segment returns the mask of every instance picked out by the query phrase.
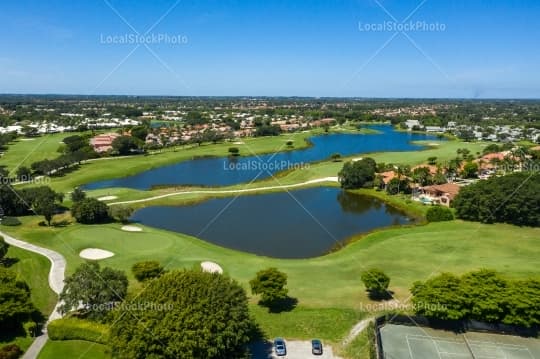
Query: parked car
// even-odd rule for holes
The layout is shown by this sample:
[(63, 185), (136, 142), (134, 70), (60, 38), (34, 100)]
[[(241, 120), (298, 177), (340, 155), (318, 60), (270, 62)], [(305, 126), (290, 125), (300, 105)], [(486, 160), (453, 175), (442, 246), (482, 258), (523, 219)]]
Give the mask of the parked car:
[(311, 342), (312, 346), (312, 354), (315, 355), (322, 355), (323, 353), (323, 346), (321, 341), (317, 339), (313, 339)]
[(276, 338), (274, 341), (274, 345), (275, 353), (277, 356), (284, 356), (287, 354), (286, 345), (284, 339), (280, 338)]

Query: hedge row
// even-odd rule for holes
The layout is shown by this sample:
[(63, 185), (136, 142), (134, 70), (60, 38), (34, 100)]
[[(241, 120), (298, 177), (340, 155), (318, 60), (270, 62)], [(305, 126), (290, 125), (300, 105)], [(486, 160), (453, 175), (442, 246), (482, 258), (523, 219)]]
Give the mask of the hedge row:
[(75, 318), (63, 318), (52, 321), (48, 326), (48, 335), (53, 340), (82, 340), (104, 344), (107, 344), (109, 333), (109, 327), (99, 323), (89, 321)]

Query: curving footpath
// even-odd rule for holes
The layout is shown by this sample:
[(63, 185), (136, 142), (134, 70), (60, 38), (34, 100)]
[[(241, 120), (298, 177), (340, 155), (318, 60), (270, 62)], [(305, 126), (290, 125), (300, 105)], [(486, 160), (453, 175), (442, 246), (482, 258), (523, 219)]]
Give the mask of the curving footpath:
[(124, 201), (108, 203), (110, 205), (128, 204), (145, 202), (179, 195), (190, 194), (218, 194), (231, 193), (229, 194), (243, 193), (260, 191), (278, 189), (285, 189), (290, 188), (301, 187), (306, 185), (324, 182), (338, 182), (338, 177), (325, 177), (294, 184), (273, 186), (259, 187), (245, 189), (223, 190), (198, 190), (174, 192), (170, 193), (146, 198), (137, 200)]
[[(60, 254), (54, 251), (31, 244), (17, 239), (5, 233), (0, 231), (0, 235), (4, 238), (5, 242), (16, 247), (42, 255), (48, 258), (51, 263), (51, 266), (48, 279), (50, 288), (58, 295), (62, 292), (64, 285), (66, 262), (65, 258)], [(48, 339), (46, 324), (42, 335), (38, 336), (26, 351), (22, 358), (25, 359), (35, 359), (44, 346)], [(47, 323), (53, 320), (61, 317), (61, 314), (57, 310), (61, 302), (58, 302), (48, 319)]]

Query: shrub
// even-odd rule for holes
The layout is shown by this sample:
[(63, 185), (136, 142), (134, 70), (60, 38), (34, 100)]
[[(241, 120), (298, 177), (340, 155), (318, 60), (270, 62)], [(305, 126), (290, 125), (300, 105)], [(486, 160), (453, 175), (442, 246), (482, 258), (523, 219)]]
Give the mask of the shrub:
[(16, 359), (22, 356), (23, 352), (19, 346), (15, 344), (9, 344), (0, 348), (0, 359)]
[(27, 335), (34, 337), (38, 335), (37, 329), (38, 331), (38, 325), (37, 323), (33, 321), (29, 321), (29, 322), (24, 323), (23, 327)]
[(132, 271), (136, 279), (140, 282), (150, 279), (156, 278), (163, 274), (164, 269), (159, 262), (155, 261), (145, 261), (137, 263), (132, 266)]
[(238, 156), (240, 151), (238, 147), (230, 147), (228, 150), (229, 153), (233, 156)]
[(49, 323), (48, 328), (48, 335), (53, 340), (82, 340), (104, 344), (107, 344), (109, 333), (109, 327), (106, 325), (86, 320), (71, 317), (69, 318), (64, 318), (55, 320)]
[(3, 217), (0, 222), (1, 225), (8, 226), (16, 226), (21, 225), (21, 223), (19, 219), (15, 217)]
[(428, 222), (450, 221), (454, 219), (454, 216), (451, 210), (448, 208), (440, 206), (434, 206), (429, 208), (426, 214), (426, 218)]

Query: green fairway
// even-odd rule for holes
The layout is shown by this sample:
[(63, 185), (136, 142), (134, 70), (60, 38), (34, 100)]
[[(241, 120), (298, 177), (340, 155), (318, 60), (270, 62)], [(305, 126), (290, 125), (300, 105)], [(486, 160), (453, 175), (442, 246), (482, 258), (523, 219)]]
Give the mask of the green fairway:
[(25, 166), (29, 167), (34, 162), (46, 159), (52, 159), (60, 155), (57, 151), (61, 145), (61, 141), (66, 137), (79, 134), (81, 133), (73, 132), (75, 133), (60, 133), (44, 135), (39, 137), (26, 139), (22, 138), (17, 139), (13, 144), (9, 145), (5, 153), (0, 159), (0, 164), (6, 166), (11, 171), (20, 166)]
[(60, 341), (53, 341), (49, 340), (37, 358), (42, 359), (74, 358), (85, 359), (107, 359), (111, 357), (108, 347), (101, 344), (78, 340)]
[(540, 272), (535, 263), (540, 253), (539, 243), (540, 229), (516, 227), (502, 224), (488, 225), (458, 221), (379, 231), (358, 239), (340, 251), (318, 258), (295, 260), (275, 259), (253, 255), (222, 248), (188, 236), (146, 227), (142, 233), (130, 233), (121, 231), (118, 224), (87, 226), (75, 224), (65, 228), (50, 228), (37, 226), (40, 217), (25, 218), (25, 225), (8, 230), (14, 235), (29, 241), (58, 251), (66, 257), (69, 274), (82, 260), (77, 254), (83, 249), (90, 247), (102, 248), (114, 252), (115, 256), (100, 262), (124, 270), (131, 276), (130, 268), (135, 262), (150, 259), (159, 260), (169, 268), (193, 267), (205, 260), (211, 260), (220, 264), (228, 274), (245, 285), (259, 269), (275, 266), (289, 275), (290, 294), (299, 300), (300, 305), (309, 307), (358, 309), (360, 303), (369, 301), (360, 283), (360, 273), (366, 268), (373, 266), (384, 268), (392, 279), (391, 288), (399, 299), (403, 299), (408, 296), (408, 290), (414, 280), (423, 280), (435, 273), (446, 271), (459, 273), (483, 267), (496, 269), (515, 277), (538, 276)]

